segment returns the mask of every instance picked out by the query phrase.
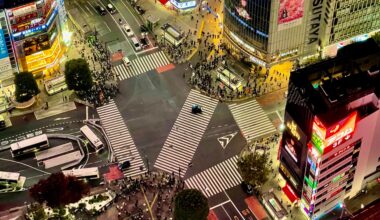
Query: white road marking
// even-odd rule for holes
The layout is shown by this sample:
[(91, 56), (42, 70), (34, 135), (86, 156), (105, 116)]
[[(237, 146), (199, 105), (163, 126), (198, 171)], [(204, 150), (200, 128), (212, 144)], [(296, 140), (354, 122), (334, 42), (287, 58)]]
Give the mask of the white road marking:
[(46, 174), (51, 174), (51, 173), (41, 170), (27, 164), (16, 161), (11, 160), (3, 158), (0, 158), (0, 160), (11, 162), (20, 164), (26, 166), (30, 168)]
[(111, 32), (112, 32), (110, 28), (104, 20), (105, 27), (106, 26), (110, 33)]

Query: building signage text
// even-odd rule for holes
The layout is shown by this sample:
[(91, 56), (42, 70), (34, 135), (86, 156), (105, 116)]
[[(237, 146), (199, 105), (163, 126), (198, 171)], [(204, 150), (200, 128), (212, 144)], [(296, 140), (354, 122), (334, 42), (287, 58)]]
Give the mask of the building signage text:
[(313, 0), (312, 4), (312, 8), (310, 24), (309, 36), (309, 40), (308, 44), (311, 44), (317, 41), (318, 41), (319, 37), (320, 25), (322, 16), (323, 0)]

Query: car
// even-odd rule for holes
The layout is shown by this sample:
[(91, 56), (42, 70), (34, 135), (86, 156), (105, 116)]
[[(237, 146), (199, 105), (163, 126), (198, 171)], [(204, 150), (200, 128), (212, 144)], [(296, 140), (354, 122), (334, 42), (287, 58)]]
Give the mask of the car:
[(120, 170), (124, 170), (129, 168), (131, 165), (130, 161), (128, 159), (127, 161), (123, 161), (125, 162), (119, 164), (118, 166)]
[(202, 107), (197, 104), (193, 104), (191, 110), (192, 113), (195, 114), (202, 113)]
[(129, 59), (127, 58), (129, 57), (123, 57), (122, 62), (123, 60), (124, 65), (127, 67), (131, 65), (131, 63)]
[(127, 34), (128, 37), (130, 37), (134, 36), (134, 34), (131, 28), (128, 24), (124, 24), (122, 27), (123, 31)]
[(247, 183), (243, 182), (242, 181), (241, 186), (244, 192), (248, 194), (248, 195), (252, 195), (254, 193), (254, 189), (252, 185), (251, 185)]
[(143, 48), (145, 48), (149, 46), (149, 41), (144, 37), (140, 39), (140, 42)]
[(112, 4), (107, 4), (107, 8), (110, 13), (113, 14), (117, 12), (115, 8)]
[(131, 39), (133, 43), (134, 47), (136, 51), (140, 51), (142, 49), (140, 43), (137, 38), (138, 37), (132, 37)]
[(142, 6), (136, 6), (135, 8), (137, 12), (139, 15), (143, 15), (145, 12), (146, 11), (142, 8), (140, 7)]
[(106, 15), (106, 11), (102, 6), (96, 5), (95, 8), (98, 13), (103, 16), (104, 15)]

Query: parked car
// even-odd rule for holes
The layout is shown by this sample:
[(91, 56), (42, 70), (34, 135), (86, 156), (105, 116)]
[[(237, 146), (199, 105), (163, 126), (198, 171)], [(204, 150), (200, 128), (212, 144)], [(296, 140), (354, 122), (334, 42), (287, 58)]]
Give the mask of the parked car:
[(140, 43), (137, 38), (138, 37), (132, 37), (131, 39), (133, 43), (134, 47), (136, 51), (140, 51), (142, 49)]
[(145, 12), (145, 10), (140, 6), (136, 6), (135, 8), (137, 12), (139, 15), (143, 15)]
[(107, 4), (107, 8), (110, 13), (113, 14), (117, 12), (115, 8), (112, 4)]
[(254, 189), (252, 185), (251, 185), (247, 183), (243, 182), (242, 181), (241, 186), (244, 192), (250, 195), (252, 195), (254, 193)]
[(149, 43), (149, 41), (144, 37), (140, 39), (140, 42), (143, 48), (144, 48), (148, 47)]
[(127, 34), (128, 37), (130, 37), (134, 36), (134, 34), (131, 28), (128, 24), (124, 24), (122, 27), (123, 31)]
[(102, 6), (96, 5), (95, 8), (98, 13), (103, 16), (104, 15), (106, 15), (106, 11)]

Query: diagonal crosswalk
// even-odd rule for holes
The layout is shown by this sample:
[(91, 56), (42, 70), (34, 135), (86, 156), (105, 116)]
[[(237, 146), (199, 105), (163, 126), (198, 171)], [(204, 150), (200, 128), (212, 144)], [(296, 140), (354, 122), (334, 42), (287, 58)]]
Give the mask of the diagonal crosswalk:
[(185, 185), (189, 188), (197, 189), (203, 192), (206, 197), (210, 197), (233, 187), (238, 185), (242, 182), (242, 178), (238, 170), (237, 162), (238, 160), (238, 155), (230, 158), (197, 174), (185, 180)]
[[(156, 161), (155, 162), (154, 167), (170, 173), (173, 172), (178, 173), (181, 167), (181, 176), (183, 177), (187, 171), (188, 165), (192, 159), (200, 141), (207, 127), (215, 109), (218, 103), (218, 100), (211, 99), (210, 97), (200, 94), (200, 92), (195, 90), (191, 90), (182, 108), (178, 117), (175, 122), (171, 131)], [(191, 114), (191, 108), (192, 104), (197, 104), (203, 107), (203, 113), (199, 114)]]
[(125, 176), (135, 176), (145, 172), (144, 164), (136, 147), (128, 129), (114, 101), (112, 99), (108, 104), (97, 108), (97, 111), (101, 120), (102, 125), (106, 133), (109, 140), (115, 156), (118, 162), (124, 162), (129, 160), (131, 164), (130, 168), (125, 170), (124, 173)]
[(247, 142), (255, 139), (273, 134), (277, 131), (274, 126), (269, 119), (266, 114), (256, 100), (252, 100), (238, 104), (229, 104), (229, 108), (232, 114), (244, 137), (246, 138)]
[(131, 61), (131, 65), (127, 67), (123, 64), (118, 65), (114, 67), (114, 70), (119, 79), (119, 80), (123, 80), (140, 75), (141, 74), (160, 67), (170, 64), (170, 62), (162, 50), (158, 52), (152, 53), (148, 55), (139, 57), (138, 58)]

